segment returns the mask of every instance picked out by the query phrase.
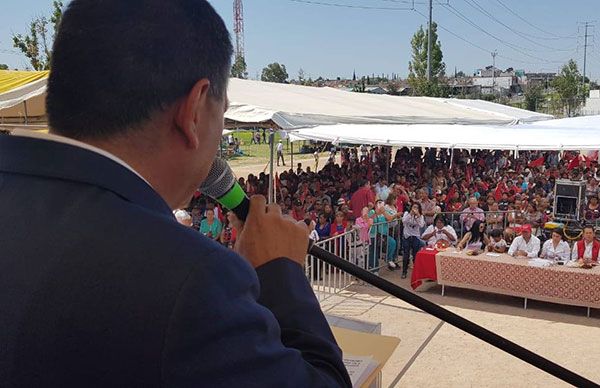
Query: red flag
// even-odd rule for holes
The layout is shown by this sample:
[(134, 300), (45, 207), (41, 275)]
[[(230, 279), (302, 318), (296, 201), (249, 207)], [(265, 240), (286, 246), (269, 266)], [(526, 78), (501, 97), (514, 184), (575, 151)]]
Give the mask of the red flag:
[(498, 184), (495, 191), (494, 196), (496, 200), (496, 201), (500, 201), (502, 199), (502, 195), (503, 193), (508, 191), (506, 186), (504, 182), (502, 181), (498, 183)]
[(530, 162), (529, 165), (530, 168), (539, 167), (543, 166), (545, 162), (545, 160), (544, 156), (541, 157), (535, 160)]
[(466, 168), (466, 176), (465, 178), (467, 183), (470, 184), (472, 176), (472, 169), (471, 165), (468, 165)]
[(578, 167), (579, 167), (580, 160), (579, 156), (575, 156), (570, 162), (567, 168), (568, 170), (572, 170)]

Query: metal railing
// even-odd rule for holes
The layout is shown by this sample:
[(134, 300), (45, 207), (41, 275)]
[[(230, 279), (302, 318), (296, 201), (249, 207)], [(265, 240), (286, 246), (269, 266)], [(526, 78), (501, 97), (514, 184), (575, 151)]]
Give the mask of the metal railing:
[[(322, 301), (346, 289), (354, 283), (355, 279), (343, 271), (324, 262), (309, 254), (306, 258), (305, 267), (305, 273), (319, 301)], [(316, 245), (340, 257), (357, 265), (363, 265), (364, 257), (355, 245), (358, 240), (358, 231), (352, 230), (342, 234), (331, 238), (316, 242)]]

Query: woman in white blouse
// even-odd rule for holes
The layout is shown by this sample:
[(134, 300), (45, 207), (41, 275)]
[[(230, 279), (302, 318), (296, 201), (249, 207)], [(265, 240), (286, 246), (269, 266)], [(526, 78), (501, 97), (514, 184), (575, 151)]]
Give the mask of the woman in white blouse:
[(556, 230), (552, 232), (552, 238), (546, 241), (543, 245), (540, 257), (546, 259), (557, 261), (568, 261), (570, 256), (570, 248), (567, 242), (562, 239), (562, 230)]

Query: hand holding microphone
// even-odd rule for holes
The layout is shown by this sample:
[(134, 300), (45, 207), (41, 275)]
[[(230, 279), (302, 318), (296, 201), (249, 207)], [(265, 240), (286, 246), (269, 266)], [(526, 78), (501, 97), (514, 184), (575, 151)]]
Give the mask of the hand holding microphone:
[(258, 267), (276, 259), (285, 257), (304, 266), (308, 244), (308, 231), (305, 223), (296, 223), (293, 219), (283, 216), (279, 205), (273, 204), (267, 205), (264, 196), (254, 196), (249, 200), (245, 193), (239, 185), (227, 163), (221, 159), (216, 159), (207, 178), (200, 188), (201, 192), (213, 198), (225, 207), (233, 211), (239, 221), (235, 226), (240, 232), (239, 236), (236, 242), (235, 249), (240, 255), (248, 260), (254, 268)]

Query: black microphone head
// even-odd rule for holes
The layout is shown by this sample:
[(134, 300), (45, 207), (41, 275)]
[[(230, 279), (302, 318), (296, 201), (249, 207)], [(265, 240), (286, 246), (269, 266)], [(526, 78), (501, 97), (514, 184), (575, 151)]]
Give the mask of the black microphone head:
[(227, 194), (236, 183), (236, 179), (230, 167), (227, 162), (220, 158), (216, 158), (207, 177), (200, 187), (200, 191), (204, 194), (217, 200)]

